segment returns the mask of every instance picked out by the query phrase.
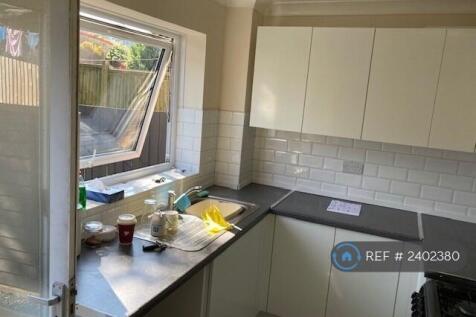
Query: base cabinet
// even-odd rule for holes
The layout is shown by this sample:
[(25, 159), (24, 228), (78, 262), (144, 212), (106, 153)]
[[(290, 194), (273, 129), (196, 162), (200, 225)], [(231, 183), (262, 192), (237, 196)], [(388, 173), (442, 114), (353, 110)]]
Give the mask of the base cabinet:
[[(329, 291), (327, 306), (327, 317), (340, 317), (344, 316), (363, 317), (392, 317), (394, 313), (394, 308), (398, 284), (399, 272), (342, 272), (332, 266), (331, 273)], [(345, 241), (392, 241), (392, 240), (365, 234), (340, 229), (336, 229), (336, 235), (335, 244)]]
[(268, 291), (269, 275), (270, 264), (272, 248), (272, 240), (275, 215), (269, 215), (237, 241), (213, 262), (210, 272), (209, 295), (207, 314), (208, 317), (256, 317), (259, 311), (265, 311)]
[(273, 250), (268, 306), (268, 312), (281, 317), (325, 317), (325, 312), (331, 262), (329, 257), (334, 241), (335, 228), (284, 217), (277, 217), (276, 221)]
[[(410, 295), (417, 290), (424, 280), (421, 273), (393, 272), (342, 272), (331, 265), (331, 252), (334, 246), (343, 241), (393, 241), (388, 239), (280, 216), (269, 215), (220, 255), (205, 269), (198, 273), (189, 281), (173, 293), (155, 308), (148, 316), (167, 315), (171, 316), (222, 317), (247, 317), (266, 316), (289, 317), (403, 317), (410, 316)], [(187, 305), (182, 305), (184, 297), (187, 301)]]

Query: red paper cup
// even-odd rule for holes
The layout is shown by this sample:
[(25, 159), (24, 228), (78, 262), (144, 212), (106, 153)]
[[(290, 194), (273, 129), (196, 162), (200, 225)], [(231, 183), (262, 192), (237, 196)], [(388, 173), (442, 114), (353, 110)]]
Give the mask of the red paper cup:
[(132, 243), (134, 232), (135, 226), (137, 222), (137, 220), (135, 216), (131, 214), (124, 214), (119, 216), (117, 223), (119, 234), (119, 241), (120, 243), (125, 245), (129, 245)]

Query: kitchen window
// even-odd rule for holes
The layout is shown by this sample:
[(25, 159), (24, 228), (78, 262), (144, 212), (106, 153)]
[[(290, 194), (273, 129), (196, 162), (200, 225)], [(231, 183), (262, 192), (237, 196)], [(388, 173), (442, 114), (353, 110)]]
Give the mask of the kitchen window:
[(96, 178), (152, 166), (171, 167), (172, 142), (171, 137), (171, 113), (173, 81), (173, 38), (157, 34), (128, 21), (118, 21), (108, 18), (87, 13), (82, 13), (80, 23), (79, 54), (79, 93), (80, 131), (79, 141), (80, 164), (86, 179)]

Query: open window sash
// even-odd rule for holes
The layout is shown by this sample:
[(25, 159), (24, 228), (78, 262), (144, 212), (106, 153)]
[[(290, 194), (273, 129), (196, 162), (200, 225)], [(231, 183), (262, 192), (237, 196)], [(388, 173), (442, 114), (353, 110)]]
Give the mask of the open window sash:
[[(79, 86), (80, 120), (80, 167), (84, 168), (108, 164), (133, 159), (140, 157), (153, 115), (161, 87), (171, 60), (173, 42), (161, 37), (138, 32), (82, 17), (81, 20)], [(145, 50), (148, 56), (143, 58)]]

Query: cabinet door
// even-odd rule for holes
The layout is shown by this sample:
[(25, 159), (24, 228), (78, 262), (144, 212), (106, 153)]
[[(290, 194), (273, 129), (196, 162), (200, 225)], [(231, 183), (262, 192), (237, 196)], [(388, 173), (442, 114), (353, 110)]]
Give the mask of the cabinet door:
[(313, 32), (308, 82), (302, 132), (308, 133), (360, 139), (361, 137), (372, 50), (374, 33), (374, 29), (366, 28), (315, 28)]
[(300, 132), (301, 128), (305, 96), (312, 28), (304, 27), (258, 27), (255, 61), (250, 126)]
[(213, 262), (211, 273), (211, 280), (209, 292), (208, 317), (256, 317), (259, 311), (265, 311), (268, 291), (269, 275), (274, 224), (274, 215), (269, 215), (236, 242)]
[(421, 146), (427, 146), (428, 142), (439, 73), (443, 50), (445, 30), (441, 29), (380, 29), (376, 30), (364, 123), (362, 139), (394, 143)]
[[(331, 273), (326, 317), (340, 317), (344, 316), (363, 317), (392, 317), (394, 312), (394, 306), (396, 297), (399, 274), (398, 272), (343, 272), (332, 266)], [(391, 240), (379, 237), (340, 229), (336, 229), (335, 244), (345, 241), (391, 241)]]
[(274, 241), (268, 305), (268, 312), (281, 317), (324, 317), (331, 264), (330, 259), (330, 253), (334, 242), (335, 228), (315, 224), (284, 217), (276, 217), (276, 221)]
[(448, 29), (445, 49), (440, 76), (433, 120), (430, 137), (430, 147), (474, 152), (476, 143), (476, 51), (476, 30), (472, 29)]

